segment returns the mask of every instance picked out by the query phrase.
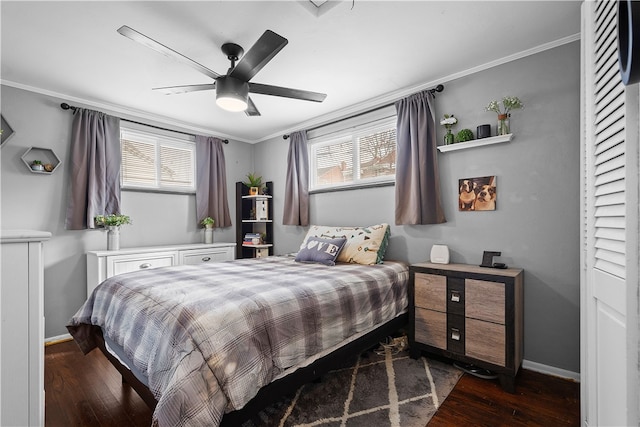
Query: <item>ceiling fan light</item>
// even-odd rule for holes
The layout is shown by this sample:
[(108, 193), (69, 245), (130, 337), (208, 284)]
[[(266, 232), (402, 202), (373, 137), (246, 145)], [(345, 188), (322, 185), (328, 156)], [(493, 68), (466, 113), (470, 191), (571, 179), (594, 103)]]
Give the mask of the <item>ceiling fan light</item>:
[(233, 112), (238, 112), (245, 111), (248, 107), (248, 84), (238, 79), (226, 76), (216, 80), (216, 104), (221, 108)]

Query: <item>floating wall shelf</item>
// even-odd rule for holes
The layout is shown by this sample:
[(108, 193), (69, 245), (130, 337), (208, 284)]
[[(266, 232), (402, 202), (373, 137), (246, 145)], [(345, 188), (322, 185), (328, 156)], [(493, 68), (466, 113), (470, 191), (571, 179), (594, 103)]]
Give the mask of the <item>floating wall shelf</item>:
[[(61, 163), (61, 161), (54, 151), (48, 148), (31, 147), (20, 157), (30, 172), (38, 174), (52, 174), (58, 168)], [(52, 165), (52, 169), (49, 171), (39, 171), (33, 170), (31, 166), (34, 160), (40, 160), (44, 166), (48, 164)]]
[(445, 152), (458, 150), (482, 146), (495, 144), (500, 143), (509, 142), (512, 138), (514, 134), (503, 135), (474, 140), (466, 142), (458, 143), (447, 145), (438, 146), (437, 149), (441, 152)]
[(0, 136), (0, 146), (4, 145), (5, 142), (15, 133), (11, 126), (9, 124), (4, 118), (4, 117), (0, 115), (0, 129), (2, 130), (2, 134)]

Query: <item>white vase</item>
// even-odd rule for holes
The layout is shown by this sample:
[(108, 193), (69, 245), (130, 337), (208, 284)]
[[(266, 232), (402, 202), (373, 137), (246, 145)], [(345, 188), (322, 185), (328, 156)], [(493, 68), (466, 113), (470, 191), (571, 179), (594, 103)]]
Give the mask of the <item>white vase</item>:
[(120, 230), (119, 226), (107, 226), (107, 250), (119, 250), (120, 246)]
[(205, 244), (209, 244), (213, 243), (213, 229), (214, 228), (206, 226), (204, 232), (204, 242)]

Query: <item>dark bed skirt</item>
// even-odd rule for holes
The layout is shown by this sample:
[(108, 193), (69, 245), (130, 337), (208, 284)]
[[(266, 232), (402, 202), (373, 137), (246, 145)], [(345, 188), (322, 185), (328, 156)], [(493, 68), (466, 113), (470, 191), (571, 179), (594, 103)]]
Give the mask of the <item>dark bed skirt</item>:
[[(323, 374), (339, 367), (346, 358), (355, 356), (379, 344), (384, 338), (393, 334), (406, 325), (408, 320), (408, 314), (405, 313), (380, 326), (372, 331), (308, 365), (263, 387), (254, 398), (247, 403), (242, 409), (228, 413), (224, 416), (221, 426), (227, 427), (238, 426), (255, 415), (261, 410), (277, 401), (287, 394), (295, 392), (301, 386), (320, 378)], [(150, 408), (154, 409), (157, 403), (151, 391), (126, 367), (106, 349), (105, 342), (100, 328), (94, 327), (92, 331), (97, 345), (107, 358), (121, 374), (124, 382), (130, 385)]]

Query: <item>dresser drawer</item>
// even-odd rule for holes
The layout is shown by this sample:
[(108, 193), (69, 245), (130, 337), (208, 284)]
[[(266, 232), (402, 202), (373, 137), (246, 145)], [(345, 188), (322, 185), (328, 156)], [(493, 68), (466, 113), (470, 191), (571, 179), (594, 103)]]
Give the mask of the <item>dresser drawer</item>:
[(111, 257), (107, 258), (107, 273), (108, 277), (129, 272), (147, 269), (172, 266), (176, 264), (176, 252), (157, 252), (155, 253), (145, 254), (144, 256), (136, 255), (126, 255)]
[(447, 349), (447, 317), (446, 313), (437, 311), (415, 308), (415, 340), (418, 342), (442, 349)]
[(506, 331), (504, 325), (467, 318), (465, 326), (466, 337), (465, 346), (465, 354), (470, 357), (489, 362), (501, 366), (505, 366), (506, 360)]
[(217, 262), (225, 261), (234, 259), (234, 248), (214, 248), (216, 249), (198, 250), (180, 251), (179, 258), (180, 256), (180, 264), (192, 265), (197, 264)]
[(505, 284), (500, 282), (494, 282), (471, 279), (465, 279), (465, 316), (469, 318), (477, 319), (495, 323), (505, 324)]
[(447, 280), (446, 276), (421, 273), (415, 273), (415, 306), (428, 309), (446, 312), (447, 302)]

